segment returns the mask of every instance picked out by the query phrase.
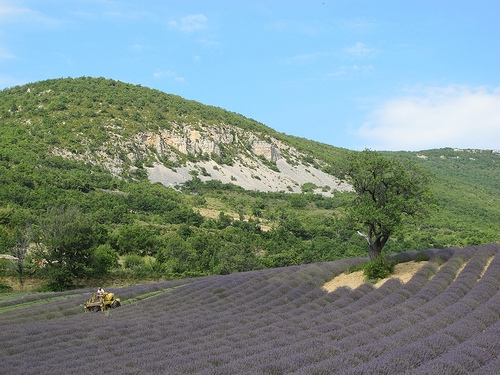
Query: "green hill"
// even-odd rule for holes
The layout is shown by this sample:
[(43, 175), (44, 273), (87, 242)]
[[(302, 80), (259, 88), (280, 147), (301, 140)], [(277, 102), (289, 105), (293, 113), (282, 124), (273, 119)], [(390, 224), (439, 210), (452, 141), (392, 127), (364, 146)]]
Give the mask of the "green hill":
[[(69, 251), (60, 263), (69, 262), (75, 265), (65, 280), (89, 278), (171, 277), (216, 274), (339, 259), (366, 254), (365, 242), (344, 219), (344, 209), (351, 199), (350, 187), (333, 176), (337, 161), (348, 150), (280, 133), (258, 122), (235, 113), (143, 87), (106, 79), (82, 77), (50, 80), (6, 89), (0, 93), (0, 253), (11, 253), (20, 236), (19, 229), (29, 224), (33, 231), (33, 244), (46, 239), (50, 231), (62, 231), (66, 237), (63, 247), (82, 247), (77, 258)], [(442, 149), (398, 154), (424, 166), (435, 175), (434, 191), (438, 195), (440, 210), (424, 224), (410, 224), (386, 246), (385, 252), (393, 252), (500, 242), (500, 179), (499, 156), (490, 151)], [(34, 261), (26, 271), (40, 277), (55, 278)], [(40, 243), (29, 251), (29, 260), (38, 261), (45, 257)], [(118, 267), (115, 260), (119, 254), (123, 266)]]

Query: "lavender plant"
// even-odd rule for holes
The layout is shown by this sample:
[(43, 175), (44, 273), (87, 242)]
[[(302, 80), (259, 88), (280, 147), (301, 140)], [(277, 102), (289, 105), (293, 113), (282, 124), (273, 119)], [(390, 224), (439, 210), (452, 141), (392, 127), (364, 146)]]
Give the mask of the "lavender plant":
[[(118, 288), (111, 290), (125, 302), (122, 307), (102, 313), (84, 314), (81, 305), (86, 290), (44, 295), (30, 300), (39, 304), (25, 304), (27, 300), (0, 305), (0, 355), (2, 359), (1, 373), (38, 374), (54, 373), (77, 374), (88, 371), (89, 363), (104, 357), (113, 373), (134, 374), (370, 374), (459, 374), (463, 373), (496, 374), (500, 366), (500, 244), (491, 244), (479, 247), (425, 250), (431, 260), (406, 285), (394, 279), (377, 289), (367, 284), (356, 289), (340, 288), (329, 294), (322, 285), (361, 259), (305, 265), (219, 276), (180, 280)], [(402, 254), (401, 259), (415, 259), (416, 251)], [(431, 261), (437, 257), (441, 259), (439, 263)], [(13, 309), (1, 310), (3, 305)]]

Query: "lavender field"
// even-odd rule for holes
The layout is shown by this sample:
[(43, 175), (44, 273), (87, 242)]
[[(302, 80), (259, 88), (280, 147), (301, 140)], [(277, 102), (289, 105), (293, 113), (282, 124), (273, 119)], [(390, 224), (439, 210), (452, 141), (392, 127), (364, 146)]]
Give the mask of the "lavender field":
[[(122, 299), (123, 307), (105, 312), (84, 314), (82, 304), (88, 297), (91, 289), (43, 295), (0, 303), (0, 374), (83, 374), (94, 372), (129, 374), (447, 374), (499, 374), (500, 368), (500, 244), (465, 247), (424, 251), (432, 258), (406, 285), (393, 278), (378, 288), (365, 284), (354, 290), (344, 287), (329, 293), (321, 287), (352, 265), (366, 260), (354, 259), (219, 276), (163, 282), (108, 290)], [(398, 254), (401, 261), (414, 260), (417, 252)]]

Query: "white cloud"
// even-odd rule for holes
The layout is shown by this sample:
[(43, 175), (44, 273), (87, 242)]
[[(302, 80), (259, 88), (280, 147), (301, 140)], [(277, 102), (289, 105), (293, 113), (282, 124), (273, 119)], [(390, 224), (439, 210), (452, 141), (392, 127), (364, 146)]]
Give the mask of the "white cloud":
[(202, 38), (200, 39), (198, 39), (197, 42), (198, 43), (203, 46), (208, 48), (221, 46), (221, 43), (212, 39)]
[(376, 53), (377, 51), (376, 49), (368, 47), (366, 44), (359, 42), (353, 46), (345, 48), (344, 50), (349, 56), (357, 58), (361, 58), (370, 57)]
[(163, 71), (158, 69), (154, 74), (153, 73), (154, 78), (161, 79), (167, 79), (178, 82), (184, 82), (184, 78), (183, 77), (179, 77), (176, 73), (170, 70)]
[(361, 66), (357, 65), (354, 65), (350, 66), (340, 66), (337, 70), (327, 74), (327, 77), (349, 77), (363, 75), (367, 74), (375, 70), (375, 68), (371, 65), (365, 65)]
[(3, 4), (0, 4), (0, 17), (4, 18), (5, 17), (19, 16), (23, 16), (27, 14), (31, 14), (32, 12), (30, 9), (26, 8), (22, 8), (10, 5), (9, 4), (4, 2)]
[(31, 9), (23, 7), (20, 7), (14, 2), (15, 5), (10, 5), (13, 3), (10, 1), (0, 1), (0, 18), (3, 22), (16, 23), (20, 22), (31, 25), (38, 24), (48, 27), (55, 27), (59, 26), (65, 22), (61, 21), (51, 18), (47, 17), (40, 13)]
[(320, 24), (309, 24), (301, 22), (287, 21), (278, 20), (265, 26), (266, 29), (275, 31), (280, 32), (289, 32), (296, 33), (313, 36), (321, 34), (330, 29)]
[(0, 48), (0, 61), (14, 58), (16, 57), (5, 49), (1, 47)]
[(322, 57), (328, 56), (330, 54), (319, 52), (317, 53), (307, 54), (297, 55), (287, 59), (285, 62), (287, 64), (297, 64), (301, 65), (302, 64), (306, 64), (314, 61)]
[(419, 150), (448, 147), (488, 149), (500, 149), (500, 88), (490, 89), (483, 87), (472, 87), (453, 85), (443, 88), (428, 88), (416, 91), (406, 96), (390, 100), (371, 113), (370, 118), (356, 133), (371, 143), (368, 147), (381, 150)]
[(127, 48), (130, 49), (128, 50), (138, 53), (140, 53), (146, 50), (150, 49), (150, 46), (148, 45), (136, 43)]
[(341, 30), (357, 34), (366, 33), (371, 31), (378, 25), (374, 21), (363, 18), (356, 18), (352, 19), (348, 19), (342, 20), (336, 22), (338, 28)]
[(207, 27), (207, 21), (208, 21), (206, 16), (202, 14), (196, 14), (194, 15), (190, 15), (182, 17), (178, 20), (174, 20), (169, 22), (169, 26), (180, 31), (189, 33), (202, 30)]

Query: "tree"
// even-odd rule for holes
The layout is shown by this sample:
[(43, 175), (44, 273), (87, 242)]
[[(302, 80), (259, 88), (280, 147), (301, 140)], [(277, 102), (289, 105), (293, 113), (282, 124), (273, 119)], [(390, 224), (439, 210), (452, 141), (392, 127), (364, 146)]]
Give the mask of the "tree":
[(26, 225), (22, 227), (18, 227), (14, 235), (14, 245), (12, 249), (12, 254), (16, 259), (12, 261), (14, 270), (18, 277), (20, 287), (24, 286), (23, 285), (23, 280), (26, 273), (26, 265), (25, 261), (28, 249), (34, 237), (32, 228), (30, 224), (26, 224)]
[(153, 256), (156, 252), (159, 244), (153, 227), (135, 224), (128, 226), (124, 226), (120, 228), (115, 244), (116, 249), (120, 255), (135, 253), (141, 255), (152, 254)]
[(407, 160), (385, 157), (375, 151), (365, 150), (361, 152), (352, 152), (347, 155), (341, 165), (340, 177), (348, 180), (355, 190), (356, 196), (349, 210), (349, 218), (363, 227), (364, 232), (357, 230), (358, 234), (365, 238), (369, 246), (369, 256), (372, 261), (379, 257), (383, 248), (390, 237), (402, 228), (406, 218), (422, 219), (428, 216), (435, 207), (435, 198), (430, 190), (431, 176), (421, 168)]
[(110, 270), (119, 266), (118, 259), (119, 261), (119, 256), (117, 252), (108, 244), (104, 244), (97, 247), (94, 251), (91, 256), (91, 262), (94, 274), (99, 277), (108, 274)]
[(83, 214), (76, 206), (69, 208), (52, 208), (48, 210), (46, 216), (40, 221), (41, 239), (42, 247), (37, 254), (39, 258), (46, 261), (49, 283), (49, 288), (56, 290), (62, 290), (68, 287), (72, 282), (76, 278), (85, 276), (91, 264), (91, 256), (95, 245), (98, 240), (98, 233), (93, 219), (88, 215)]

